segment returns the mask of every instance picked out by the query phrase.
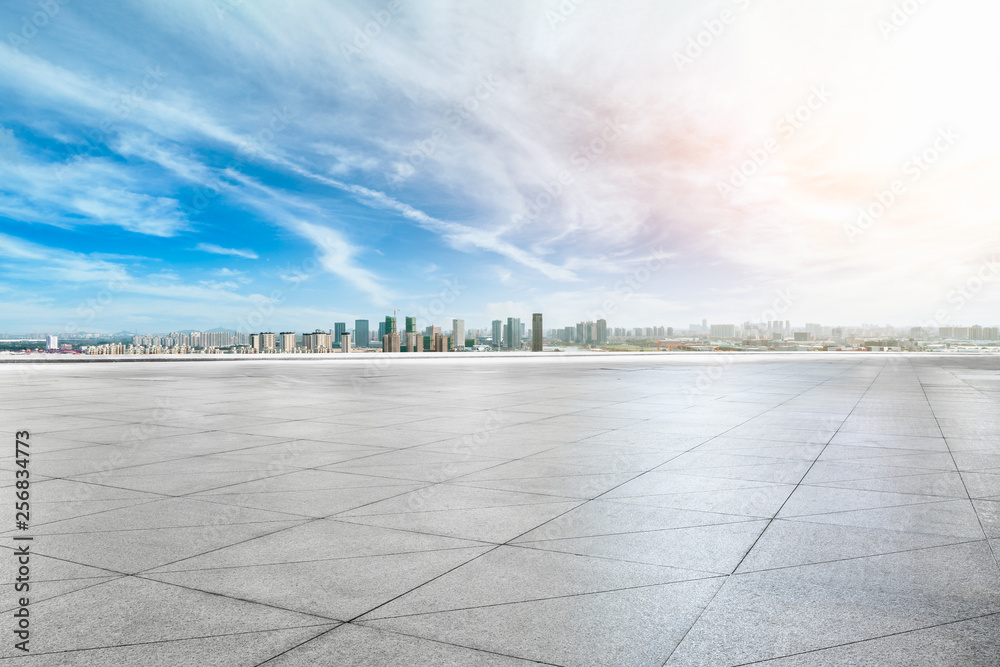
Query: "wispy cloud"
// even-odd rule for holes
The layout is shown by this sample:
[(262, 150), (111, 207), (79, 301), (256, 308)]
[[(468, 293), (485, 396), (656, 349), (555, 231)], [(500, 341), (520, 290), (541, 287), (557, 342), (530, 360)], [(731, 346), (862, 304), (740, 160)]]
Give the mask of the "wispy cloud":
[(258, 259), (259, 257), (257, 253), (249, 249), (242, 249), (226, 248), (215, 244), (207, 243), (199, 243), (195, 248), (196, 250), (219, 255), (225, 255), (239, 257), (249, 259)]
[[(1000, 7), (978, 2), (926, 6), (887, 41), (877, 27), (885, 9), (862, 1), (738, 3), (737, 20), (681, 70), (675, 58), (716, 14), (694, 3), (647, 4), (630, 10), (586, 2), (554, 26), (547, 3), (475, 3), (447, 9), (409, 3), (360, 55), (347, 59), (341, 49), (369, 19), (370, 7), (360, 2), (241, 3), (221, 21), (210, 4), (179, 0), (169, 12), (149, 3), (130, 8), (119, 24), (99, 21), (81, 4), (72, 20), (55, 22), (19, 56), (1, 42), (0, 215), (26, 227), (57, 226), (87, 248), (95, 224), (163, 240), (161, 261), (185, 276), (190, 289), (227, 290), (237, 278), (207, 273), (215, 267), (189, 250), (260, 260), (253, 246), (282, 261), (307, 242), (321, 271), (357, 309), (385, 305), (411, 292), (412, 267), (435, 263), (448, 272), (490, 273), (463, 294), (468, 312), (481, 312), (483, 303), (592, 311), (620, 277), (641, 270), (652, 252), (672, 253), (667, 263), (617, 315), (622, 318), (736, 317), (755, 292), (765, 295), (795, 277), (816, 316), (915, 316), (994, 246), (1000, 205), (991, 194), (1000, 166), (994, 95), (971, 63), (995, 62), (999, 52), (989, 31)], [(907, 159), (924, 154), (940, 127), (953, 125), (962, 139), (935, 160), (863, 237), (851, 244), (843, 229), (899, 176)], [(151, 68), (161, 68), (163, 84), (120, 109)], [(231, 242), (214, 218), (239, 217), (245, 236)], [(145, 246), (104, 248), (104, 257), (157, 255)], [(720, 197), (719, 186), (741, 170), (753, 172), (728, 198)], [(310, 272), (272, 269), (308, 289)], [(821, 105), (807, 106), (816, 85), (832, 92)], [(276, 112), (293, 109), (293, 122), (275, 125)], [(234, 71), (254, 71), (252, 96), (246, 84)], [(80, 44), (104, 44), (100, 59)], [(142, 33), (142, 48), (120, 35)], [(759, 155), (772, 138), (779, 148)]]

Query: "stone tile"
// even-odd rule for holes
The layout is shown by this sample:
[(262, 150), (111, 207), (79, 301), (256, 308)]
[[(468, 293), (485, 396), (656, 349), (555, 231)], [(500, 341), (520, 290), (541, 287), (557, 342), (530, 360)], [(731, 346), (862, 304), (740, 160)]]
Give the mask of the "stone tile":
[(634, 588), (680, 581), (706, 578), (704, 574), (676, 568), (598, 558), (513, 546), (501, 546), (367, 614), (360, 621), (546, 599)]
[(332, 520), (319, 520), (310, 522), (191, 557), (154, 570), (158, 572), (290, 563), (430, 551), (485, 546), (479, 542), (425, 534), (404, 530), (396, 530)]
[(0, 665), (54, 666), (65, 667), (90, 667), (108, 665), (131, 665), (146, 667), (170, 667), (193, 664), (209, 667), (230, 667), (234, 665), (259, 665), (271, 656), (278, 655), (328, 631), (334, 624), (308, 627), (266, 631), (242, 632), (199, 638), (162, 641), (104, 648), (75, 650), (70, 652), (37, 653), (11, 658), (0, 658)]
[(710, 579), (591, 594), (369, 621), (361, 625), (526, 659), (570, 666), (661, 665), (719, 587), (720, 579)]
[(952, 544), (966, 540), (945, 535), (889, 530), (877, 528), (816, 523), (801, 518), (793, 520), (778, 520), (771, 523), (739, 567), (739, 572), (756, 571), (870, 556)]
[(869, 639), (1000, 611), (1000, 581), (996, 574), (996, 566), (984, 542), (982, 542), (731, 576), (666, 664), (742, 664)]
[(632, 504), (710, 512), (731, 515), (737, 517), (773, 517), (795, 488), (791, 485), (777, 485), (772, 485), (724, 490), (621, 497), (607, 495), (608, 499)]
[[(60, 618), (63, 622), (45, 624), (44, 632), (36, 632), (31, 639), (31, 652), (41, 654), (57, 651), (76, 651), (141, 643), (202, 638), (217, 635), (309, 627), (314, 628), (327, 622), (320, 618), (132, 577), (125, 577), (37, 603), (32, 610), (36, 618)], [(0, 655), (6, 658), (19, 653), (9, 642), (0, 647)]]
[(246, 485), (241, 484), (215, 489), (210, 494), (206, 493), (200, 496), (218, 504), (272, 511), (305, 518), (323, 518), (347, 511), (369, 506), (385, 499), (395, 497), (422, 487), (417, 484), (402, 485), (394, 483), (387, 486), (371, 486), (313, 490), (315, 489), (259, 492), (223, 493)]
[(752, 518), (727, 514), (643, 505), (611, 500), (596, 500), (579, 506), (520, 537), (517, 541), (544, 540), (617, 534), (692, 527), (753, 520)]
[(937, 665), (943, 667), (960, 667), (995, 664), (1000, 653), (1000, 613), (984, 617), (948, 623), (931, 627), (819, 650), (757, 663), (767, 667), (834, 667), (866, 664), (887, 667), (909, 667), (915, 664)]
[(768, 523), (764, 521), (743, 521), (745, 522), (610, 535), (544, 540), (517, 539), (513, 543), (535, 548), (633, 562), (667, 566), (717, 574), (726, 574), (732, 572), (748, 552)]
[(301, 521), (271, 521), (273, 522), (169, 528), (157, 528), (105, 531), (98, 533), (67, 533), (46, 535), (35, 543), (34, 548), (39, 554), (72, 561), (121, 573), (135, 573), (296, 525)]
[(952, 500), (933, 503), (832, 512), (812, 515), (796, 519), (800, 521), (925, 534), (939, 535), (965, 540), (980, 539), (984, 537), (976, 514), (969, 500)]
[(407, 512), (359, 516), (340, 516), (340, 520), (374, 526), (408, 530), (462, 539), (487, 542), (498, 544), (509, 541), (579, 505), (579, 500), (565, 502), (551, 502), (481, 508)]
[(799, 485), (789, 497), (778, 514), (778, 518), (787, 518), (848, 511), (903, 506), (925, 503), (946, 502), (947, 499), (937, 496), (851, 489), (832, 487)]
[(436, 665), (442, 667), (526, 667), (537, 663), (488, 652), (352, 624), (345, 624), (280, 656), (268, 663), (268, 667), (289, 667), (328, 664), (346, 667), (379, 667), (385, 665)]
[(483, 554), (491, 547), (474, 547), (325, 560), (318, 560), (235, 567), (148, 573), (147, 577), (189, 588), (342, 621), (353, 619)]

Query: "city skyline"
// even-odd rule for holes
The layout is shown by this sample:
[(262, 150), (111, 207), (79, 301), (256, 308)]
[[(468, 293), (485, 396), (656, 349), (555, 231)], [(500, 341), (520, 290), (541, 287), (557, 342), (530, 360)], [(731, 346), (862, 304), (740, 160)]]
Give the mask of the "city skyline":
[[(768, 330), (782, 330), (790, 335), (793, 331), (836, 330), (873, 331), (877, 330), (902, 332), (916, 329), (949, 331), (956, 330), (997, 329), (1000, 325), (986, 322), (959, 322), (947, 324), (932, 321), (919, 324), (872, 323), (868, 322), (847, 324), (839, 323), (826, 324), (809, 322), (795, 323), (789, 320), (774, 320), (782, 326), (772, 326), (771, 321), (732, 323), (720, 323), (703, 319), (701, 323), (690, 323), (686, 325), (669, 325), (659, 324), (636, 326), (634, 322), (627, 326), (620, 326), (620, 322), (605, 324), (608, 330), (633, 330), (652, 329), (686, 334), (709, 335), (721, 338), (732, 338), (739, 332), (753, 329)], [(0, 338), (29, 335), (37, 337), (52, 335), (74, 338), (79, 336), (170, 335), (177, 333), (241, 333), (245, 335), (264, 332), (264, 329), (217, 327), (206, 329), (181, 327), (157, 330), (153, 329), (138, 330), (96, 331), (82, 329), (71, 331), (37, 328), (18, 331), (14, 330), (0, 332)], [(336, 322), (327, 329), (312, 327), (294, 332), (299, 336), (314, 332), (326, 332), (336, 341), (343, 333), (349, 333), (353, 340), (358, 330), (366, 340), (378, 341), (384, 332), (384, 322), (368, 319), (355, 319), (353, 328), (348, 326), (349, 322)], [(455, 329), (432, 323), (415, 329), (417, 318), (408, 316), (407, 320), (413, 320), (413, 329), (408, 322), (406, 330), (396, 330), (400, 334), (423, 331), (423, 335), (434, 335), (428, 331), (452, 333)], [(521, 318), (504, 318), (489, 325), (467, 326), (462, 318), (462, 330), (470, 332), (496, 332), (495, 326), (498, 322), (502, 328), (508, 326), (507, 320)], [(601, 320), (582, 320), (570, 326), (548, 325), (544, 329), (555, 331), (578, 326), (584, 323), (594, 324)], [(377, 333), (371, 330), (372, 321), (378, 322)], [(280, 335), (288, 332), (283, 330), (275, 334)], [(455, 322), (454, 317), (445, 320)], [(666, 332), (659, 337), (667, 337)]]
[[(538, 312), (569, 323), (579, 312), (629, 320), (696, 321), (711, 312), (727, 323), (753, 319), (783, 293), (793, 295), (786, 315), (800, 321), (888, 321), (917, 324), (947, 313), (951, 323), (995, 318), (999, 269), (991, 189), (1000, 139), (990, 92), (967, 62), (992, 62), (990, 27), (1000, 7), (964, 0), (945, 6), (922, 3), (912, 15), (868, 3), (750, 3), (637, 5), (628, 12), (593, 4), (486, 6), (437, 22), (437, 10), (393, 1), (380, 4), (304, 2), (291, 6), (181, 2), (170, 11), (137, 1), (108, 12), (93, 6), (57, 3), (14, 10), (0, 49), (0, 155), (0, 300), (6, 329), (62, 329), (69, 323), (100, 330), (234, 327), (256, 313), (275, 313), (270, 326), (306, 329), (318, 320), (349, 321), (369, 305), (427, 315), (456, 311), (470, 322)], [(282, 44), (281, 58), (249, 44)], [(849, 54), (840, 47), (845, 32), (855, 36)], [(252, 84), (234, 72), (255, 71)]]

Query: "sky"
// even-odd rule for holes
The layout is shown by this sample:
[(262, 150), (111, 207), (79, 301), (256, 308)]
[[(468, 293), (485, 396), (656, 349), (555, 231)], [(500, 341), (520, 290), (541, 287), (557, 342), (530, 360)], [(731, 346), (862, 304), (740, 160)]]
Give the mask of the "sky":
[(335, 322), (415, 314), (419, 327), (464, 318), (467, 328), (488, 327), (492, 319), (543, 313), (547, 329), (600, 318), (620, 327), (789, 320), (795, 324), (996, 325), (1000, 320), (1000, 205), (999, 42), (995, 34), (1000, 4), (978, 0), (744, 0), (611, 3), (594, 0), (547, 0), (488, 2), (189, 0), (103, 3), (0, 1), (0, 331), (164, 331), (218, 327), (278, 331), (330, 330)]

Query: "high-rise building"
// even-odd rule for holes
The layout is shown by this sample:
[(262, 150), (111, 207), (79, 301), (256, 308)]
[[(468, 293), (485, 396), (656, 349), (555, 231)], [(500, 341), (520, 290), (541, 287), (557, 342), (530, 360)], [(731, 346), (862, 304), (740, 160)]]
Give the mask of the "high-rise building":
[(346, 331), (346, 323), (342, 322), (338, 322), (334, 324), (333, 341), (333, 346), (338, 349), (341, 345), (342, 336)]
[(428, 325), (425, 329), (425, 336), (429, 336), (433, 344), (434, 337), (441, 332), (442, 334), (440, 326)]
[(405, 319), (405, 333), (417, 333), (416, 320), (416, 316), (407, 316)]
[(256, 352), (260, 352), (261, 350), (260, 334), (249, 334), (249, 348)]
[(499, 349), (502, 345), (502, 337), (503, 325), (501, 320), (492, 320), (492, 346)]
[(507, 319), (507, 334), (506, 346), (510, 349), (519, 349), (521, 341), (521, 324), (519, 318), (509, 317)]
[(980, 325), (973, 325), (969, 330), (969, 338), (972, 340), (984, 340), (983, 331), (983, 327)]
[(398, 333), (394, 332), (392, 333), (388, 333), (383, 336), (382, 345), (382, 352), (400, 352), (400, 337)]
[(293, 332), (280, 332), (280, 345), (282, 352), (289, 353), (294, 352), (296, 348), (296, 334)]
[(341, 334), (341, 339), (340, 348), (342, 353), (351, 353), (351, 335), (345, 332)]
[(433, 351), (438, 352), (448, 352), (448, 340), (446, 336), (439, 332), (434, 334), (433, 341)]
[(541, 352), (543, 347), (543, 318), (541, 313), (533, 313), (532, 318), (532, 352)]
[(417, 332), (405, 332), (406, 348), (406, 352), (423, 352), (423, 336)]
[(369, 326), (369, 321), (359, 319), (355, 321), (354, 340), (355, 346), (359, 348), (368, 348), (370, 339)]
[(608, 340), (607, 327), (607, 322), (603, 318), (596, 321), (596, 343), (599, 345), (607, 344)]
[(735, 338), (735, 324), (712, 324), (710, 328), (710, 335), (714, 338)]
[(303, 334), (303, 348), (309, 352), (329, 352), (332, 348), (332, 334), (318, 329), (313, 332)]
[(460, 350), (465, 348), (465, 324), (464, 319), (453, 319), (452, 336), (454, 350)]
[(385, 316), (384, 334), (391, 334), (398, 333), (397, 326), (396, 327), (397, 318), (394, 316)]
[(59, 350), (58, 338), (56, 335), (45, 335), (46, 350)]
[(276, 334), (272, 332), (262, 332), (260, 335), (261, 347), (261, 351), (273, 353), (276, 349)]

